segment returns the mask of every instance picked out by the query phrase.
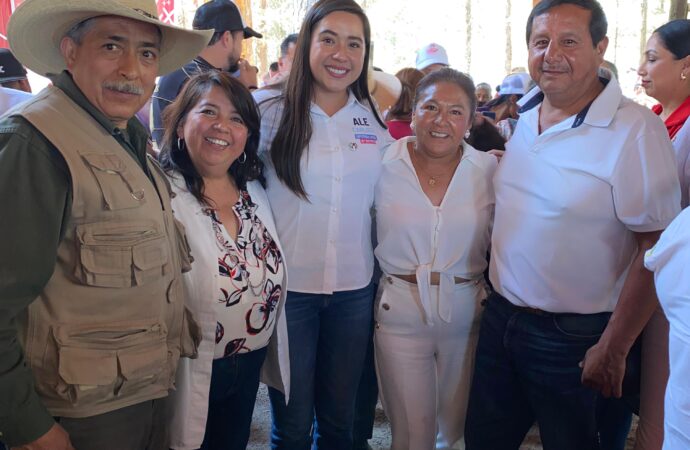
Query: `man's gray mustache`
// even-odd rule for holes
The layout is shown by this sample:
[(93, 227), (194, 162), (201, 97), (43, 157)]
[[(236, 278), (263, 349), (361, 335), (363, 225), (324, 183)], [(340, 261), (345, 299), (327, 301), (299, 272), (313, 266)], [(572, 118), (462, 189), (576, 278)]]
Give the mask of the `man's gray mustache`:
[(123, 93), (139, 95), (143, 94), (144, 90), (141, 86), (133, 83), (123, 82), (107, 82), (103, 84), (104, 88), (112, 90)]

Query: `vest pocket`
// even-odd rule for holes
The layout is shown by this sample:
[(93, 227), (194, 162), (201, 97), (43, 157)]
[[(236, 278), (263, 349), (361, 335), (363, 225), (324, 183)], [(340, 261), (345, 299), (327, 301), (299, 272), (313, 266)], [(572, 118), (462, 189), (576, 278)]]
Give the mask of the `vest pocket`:
[(94, 175), (102, 193), (105, 209), (110, 210), (116, 210), (139, 207), (146, 203), (144, 186), (139, 184), (140, 177), (138, 178), (133, 174), (128, 171), (125, 164), (118, 155), (110, 153), (90, 153), (81, 155), (84, 160)]
[(180, 356), (195, 359), (198, 357), (198, 348), (201, 342), (202, 338), (201, 330), (198, 324), (195, 320), (190, 310), (186, 307), (184, 307), (181, 340), (181, 345)]
[(164, 274), (169, 259), (167, 238), (156, 227), (154, 223), (142, 222), (128, 222), (124, 223), (103, 223), (87, 224), (78, 226), (76, 232), (79, 242), (79, 261), (74, 274), (87, 285), (103, 287), (121, 288), (144, 285), (150, 282), (160, 280)]
[(76, 405), (104, 403), (114, 399), (132, 396), (144, 396), (167, 390), (169, 386), (169, 367), (167, 361), (166, 329), (161, 325), (157, 324), (144, 327), (133, 326), (117, 329), (113, 326), (106, 325), (102, 328), (71, 328), (61, 327), (55, 330), (55, 337), (58, 344), (58, 379), (55, 388), (56, 395)]

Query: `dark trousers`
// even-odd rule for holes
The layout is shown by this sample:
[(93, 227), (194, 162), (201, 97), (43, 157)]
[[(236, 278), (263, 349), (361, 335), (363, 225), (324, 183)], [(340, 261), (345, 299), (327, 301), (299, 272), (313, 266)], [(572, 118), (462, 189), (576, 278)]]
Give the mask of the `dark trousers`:
[(260, 349), (219, 359), (213, 361), (207, 422), (201, 450), (244, 450), (248, 443), (254, 406), (259, 385), (260, 371), (266, 356), (267, 347)]
[[(588, 349), (598, 341), (609, 320), (610, 313), (590, 314), (537, 314), (516, 307), (496, 292), (489, 297), (482, 318), (465, 430), (466, 450), (517, 450), (535, 419), (539, 426), (544, 450), (597, 450), (601, 448), (599, 438), (600, 424), (597, 415), (603, 401), (597, 392), (582, 385), (580, 363)], [(624, 421), (610, 420), (611, 427), (625, 427)], [(616, 435), (615, 430), (607, 430), (609, 434)]]
[(277, 390), (269, 388), (273, 417), (272, 448), (278, 450), (308, 450), (313, 445), (313, 449), (338, 450), (351, 450), (353, 442), (352, 434), (355, 400), (364, 362), (372, 318), (373, 289), (370, 285), (364, 288), (350, 291), (336, 292), (330, 295), (288, 292), (285, 308), (288, 330), (291, 378), (289, 402), (286, 406), (284, 395)]
[(167, 398), (162, 398), (137, 404), (106, 413), (86, 418), (56, 418), (56, 420), (68, 433), (73, 446), (77, 450), (169, 450), (167, 429), (168, 403)]
[[(372, 316), (372, 321), (370, 326), (371, 334), (367, 346), (367, 351), (363, 369), (358, 388), (355, 407), (355, 414), (353, 426), (353, 450), (366, 450), (369, 448), (367, 443), (368, 439), (372, 438), (375, 418), (375, 412), (378, 399), (378, 386), (375, 367), (373, 335), (374, 321)], [(373, 292), (377, 292), (377, 284), (374, 284)]]

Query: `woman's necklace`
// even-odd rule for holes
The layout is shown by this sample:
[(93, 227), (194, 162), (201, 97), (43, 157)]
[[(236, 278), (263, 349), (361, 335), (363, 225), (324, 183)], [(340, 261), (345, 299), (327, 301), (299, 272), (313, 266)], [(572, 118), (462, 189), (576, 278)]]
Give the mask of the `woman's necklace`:
[[(453, 164), (451, 170), (447, 169), (442, 172), (435, 174), (430, 174), (425, 170), (421, 168), (421, 165), (417, 156), (418, 147), (416, 141), (413, 144), (413, 151), (411, 152), (413, 165), (421, 174), (428, 178), (427, 183), (429, 187), (435, 187), (440, 181), (446, 177), (451, 176), (455, 171), (457, 164)], [(462, 151), (460, 148), (459, 153), (461, 157)]]

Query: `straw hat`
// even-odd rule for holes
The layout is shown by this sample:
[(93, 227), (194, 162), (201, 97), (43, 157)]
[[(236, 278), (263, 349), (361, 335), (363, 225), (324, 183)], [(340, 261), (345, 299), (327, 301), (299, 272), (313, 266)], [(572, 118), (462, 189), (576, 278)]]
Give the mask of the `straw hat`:
[(210, 40), (214, 30), (194, 31), (163, 23), (159, 20), (155, 0), (71, 0), (67, 1), (45, 0), (26, 0), (13, 12), (8, 25), (7, 34), (11, 49), (17, 58), (27, 67), (33, 71), (42, 75), (59, 73), (66, 69), (65, 62), (60, 51), (60, 42), (67, 32), (75, 25), (87, 19), (100, 16), (118, 16), (156, 25), (161, 32), (162, 38), (159, 62), (159, 74), (164, 75), (182, 66), (197, 56)]

